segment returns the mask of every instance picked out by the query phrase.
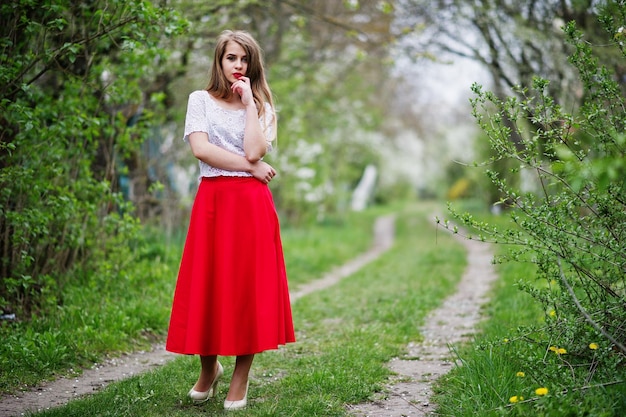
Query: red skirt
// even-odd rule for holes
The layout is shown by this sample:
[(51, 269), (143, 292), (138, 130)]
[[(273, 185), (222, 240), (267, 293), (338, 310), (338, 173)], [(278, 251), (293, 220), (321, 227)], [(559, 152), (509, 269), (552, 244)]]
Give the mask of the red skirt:
[(215, 355), (241, 355), (258, 353), (295, 341), (289, 294), (278, 219), (269, 187), (252, 177), (206, 177), (201, 180), (194, 203), (174, 296), (166, 347), (168, 351), (184, 354)]

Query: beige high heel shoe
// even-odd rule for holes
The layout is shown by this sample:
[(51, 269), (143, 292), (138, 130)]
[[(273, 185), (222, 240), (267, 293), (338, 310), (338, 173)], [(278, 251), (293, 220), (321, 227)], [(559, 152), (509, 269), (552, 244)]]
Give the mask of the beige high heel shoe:
[(217, 384), (218, 384), (220, 378), (223, 376), (224, 370), (219, 360), (217, 363), (218, 367), (216, 375), (209, 389), (209, 390), (202, 392), (194, 390), (193, 388), (189, 391), (188, 396), (196, 403), (201, 403), (206, 401), (216, 395)]
[(244, 396), (242, 400), (237, 400), (233, 401), (225, 400), (224, 403), (224, 409), (228, 411), (240, 410), (241, 409), (245, 408), (247, 405), (247, 397), (249, 384), (249, 380), (246, 385), (246, 390)]

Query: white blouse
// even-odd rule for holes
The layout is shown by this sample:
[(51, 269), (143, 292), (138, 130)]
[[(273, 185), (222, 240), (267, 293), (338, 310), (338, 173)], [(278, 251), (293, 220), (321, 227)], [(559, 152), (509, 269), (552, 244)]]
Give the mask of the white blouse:
[[(183, 141), (188, 142), (190, 133), (197, 132), (207, 132), (209, 142), (238, 155), (245, 156), (243, 144), (246, 114), (246, 109), (227, 109), (219, 105), (217, 101), (205, 90), (193, 91), (189, 96)], [(213, 167), (199, 160), (200, 177), (231, 176), (253, 176), (249, 173), (241, 171), (229, 171)], [(266, 111), (264, 117), (259, 118), (261, 125), (265, 130), (266, 137), (272, 137), (274, 112), (269, 103), (265, 103)], [(271, 150), (271, 142), (268, 142), (268, 151)], [(265, 118), (267, 118), (267, 128), (265, 128)]]

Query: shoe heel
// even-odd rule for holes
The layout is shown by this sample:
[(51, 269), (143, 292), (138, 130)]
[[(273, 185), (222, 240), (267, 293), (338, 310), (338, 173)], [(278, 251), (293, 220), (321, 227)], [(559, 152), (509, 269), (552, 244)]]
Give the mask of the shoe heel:
[(209, 390), (209, 398), (214, 398), (217, 394), (217, 387), (220, 379), (223, 375), (224, 374), (224, 370), (220, 362), (218, 360), (218, 366), (217, 373), (212, 384), (210, 389)]

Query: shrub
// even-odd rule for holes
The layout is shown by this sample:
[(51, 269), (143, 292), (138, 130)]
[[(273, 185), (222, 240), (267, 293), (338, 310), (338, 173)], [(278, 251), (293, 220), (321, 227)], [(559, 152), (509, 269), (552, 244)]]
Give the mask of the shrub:
[[(582, 88), (582, 106), (569, 113), (548, 92), (548, 81), (535, 77), (531, 88), (517, 88), (514, 96), (503, 100), (475, 85), (473, 89), (476, 96), (472, 101), (475, 117), (487, 136), (498, 161), (512, 162), (512, 173), (534, 173), (535, 191), (522, 191), (493, 172), (487, 174), (503, 195), (501, 202), (512, 206), (510, 227), (500, 228), (478, 221), (470, 214), (453, 213), (466, 225), (479, 230), (482, 239), (511, 244), (516, 247), (498, 260), (528, 261), (537, 265), (538, 277), (535, 283), (520, 282), (520, 287), (541, 303), (546, 315), (543, 327), (525, 335), (544, 356), (534, 370), (558, 386), (557, 393), (580, 389), (594, 383), (608, 385), (618, 381), (616, 370), (624, 367), (626, 351), (626, 192), (626, 107), (618, 77), (599, 64), (592, 47), (573, 23), (565, 26), (566, 34), (574, 49), (570, 61), (579, 71)], [(601, 20), (613, 38), (612, 45), (624, 54), (625, 31), (617, 28), (612, 17), (607, 15)], [(513, 134), (523, 139), (516, 145), (510, 140)], [(619, 16), (626, 15), (626, 6), (621, 4)], [(549, 409), (543, 401), (536, 406)]]

